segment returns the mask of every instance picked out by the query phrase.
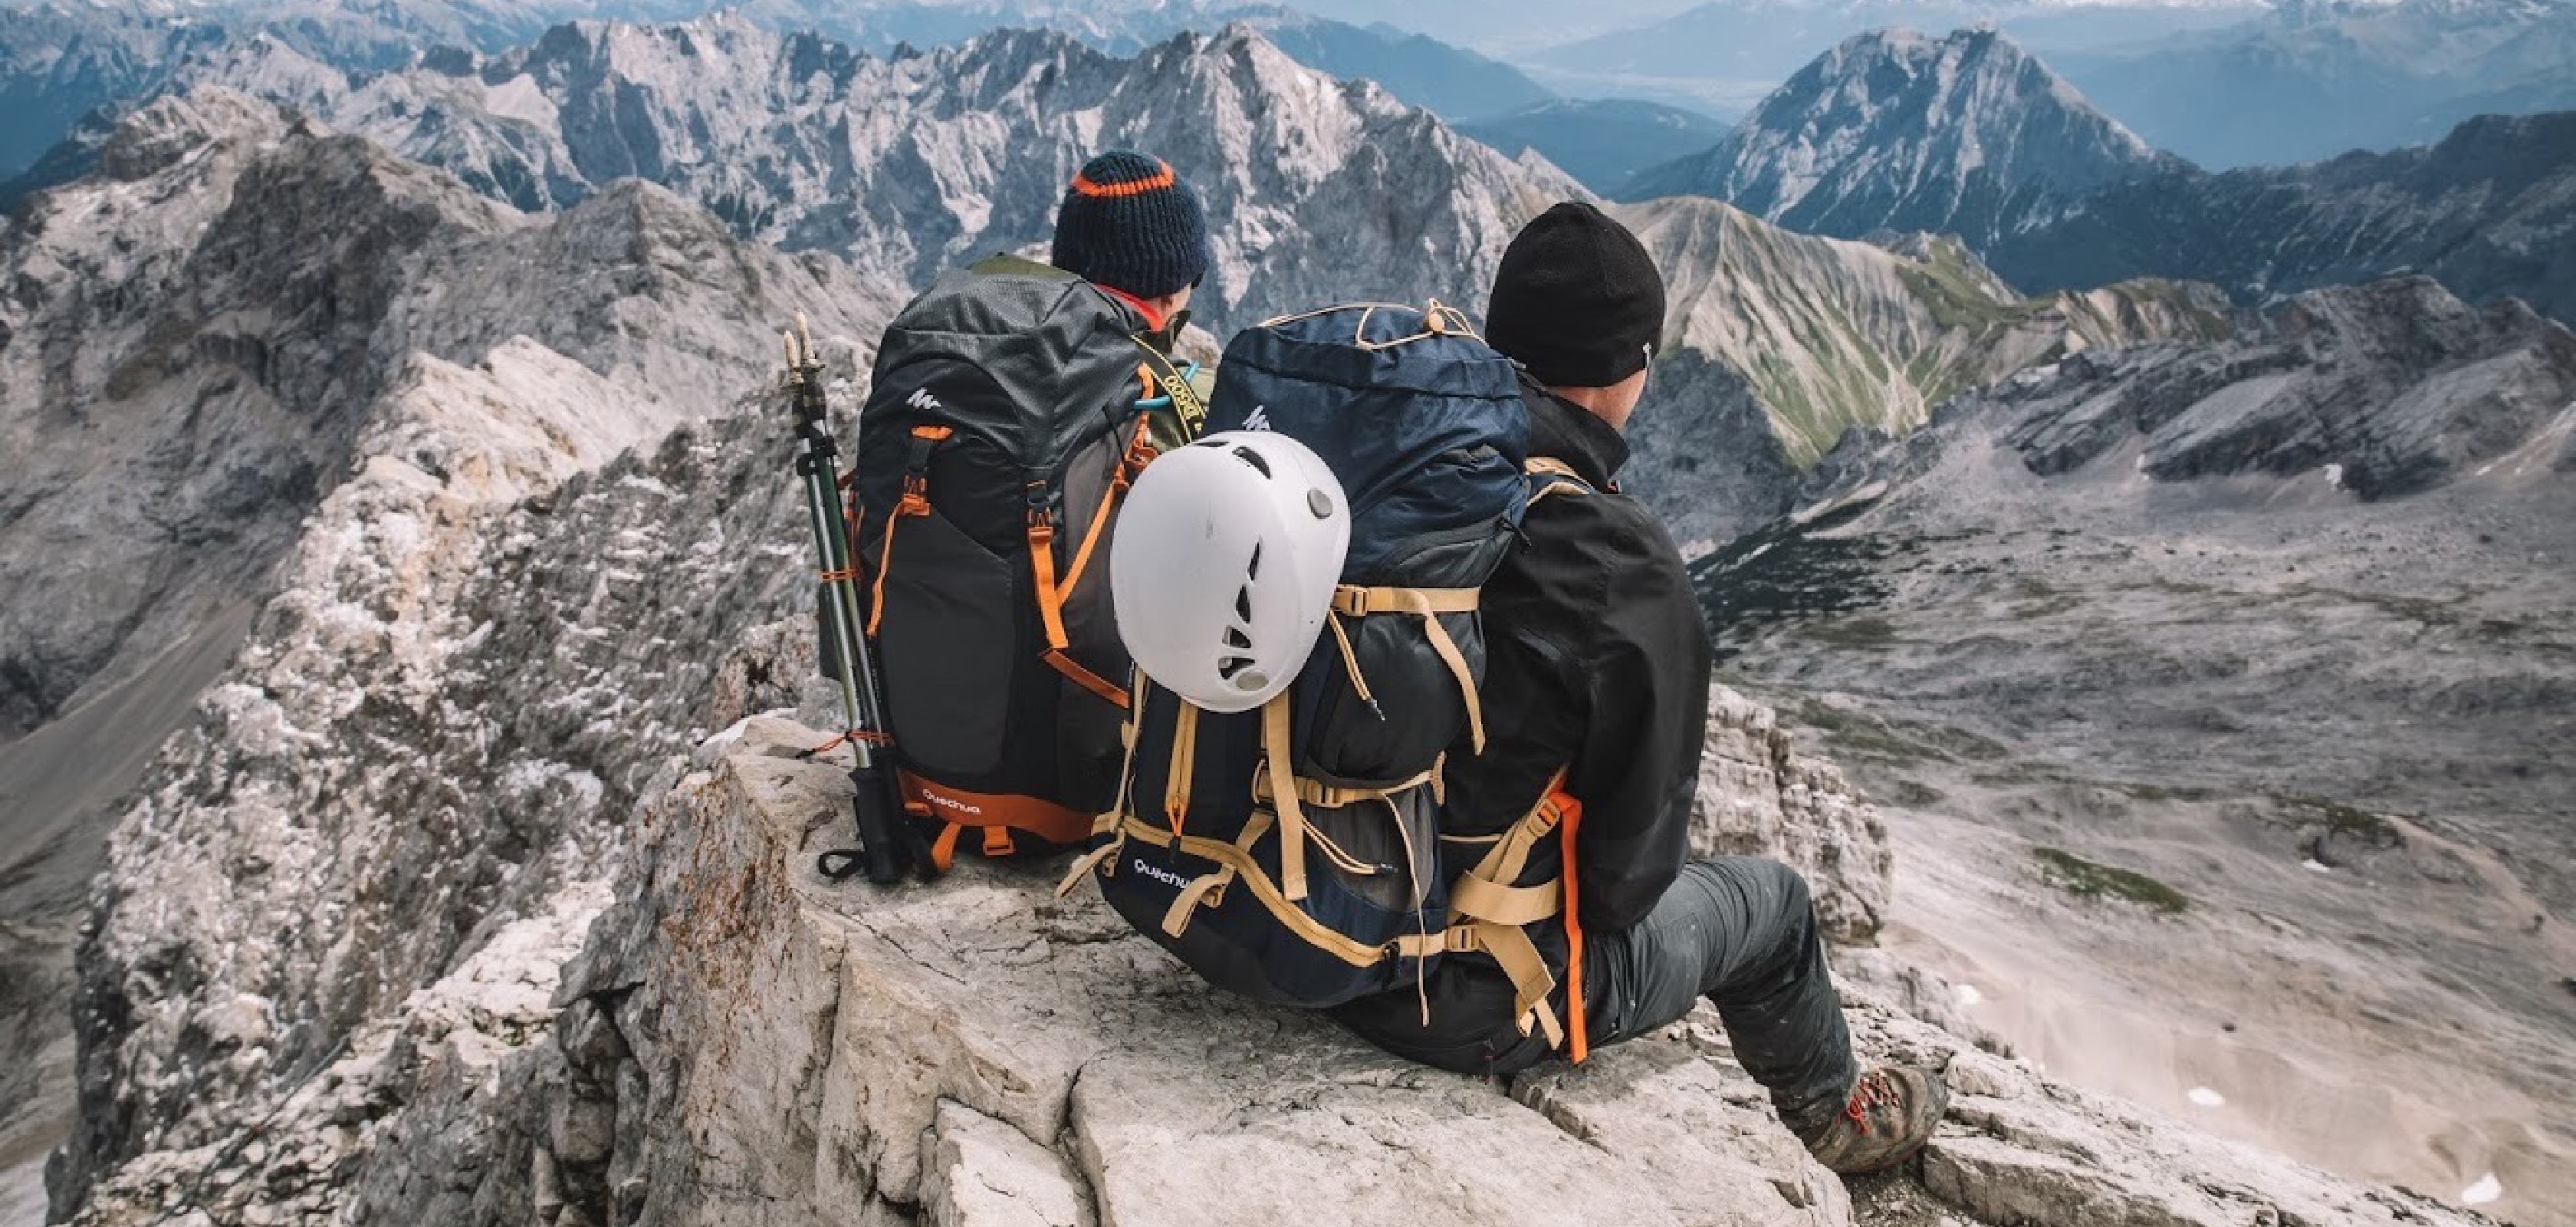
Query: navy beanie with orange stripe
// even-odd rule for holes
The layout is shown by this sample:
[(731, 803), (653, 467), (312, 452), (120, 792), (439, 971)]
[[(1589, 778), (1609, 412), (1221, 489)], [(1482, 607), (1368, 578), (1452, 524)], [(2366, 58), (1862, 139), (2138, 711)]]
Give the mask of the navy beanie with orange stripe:
[(1074, 177), (1062, 200), (1055, 233), (1052, 264), (1089, 281), (1147, 299), (1161, 298), (1200, 281), (1212, 259), (1203, 209), (1197, 196), (1163, 161), (1134, 152), (1112, 151), (1094, 158)]

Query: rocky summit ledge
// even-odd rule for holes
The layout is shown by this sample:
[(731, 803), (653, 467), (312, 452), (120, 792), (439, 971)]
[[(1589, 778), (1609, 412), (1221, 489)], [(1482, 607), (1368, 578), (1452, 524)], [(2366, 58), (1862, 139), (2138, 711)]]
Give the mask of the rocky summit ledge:
[(794, 757), (822, 735), (774, 715), (746, 718), (664, 769), (617, 851), (412, 998), (401, 1017), (368, 1027), (241, 1129), (136, 1157), (95, 1188), (81, 1227), (412, 1223), (581, 1227), (859, 1224), (877, 1227), (1172, 1227), (1275, 1223), (1852, 1227), (2467, 1227), (2488, 1221), (2410, 1194), (2361, 1186), (2056, 1085), (1959, 1021), (1939, 1027), (1950, 987), (1867, 947), (1889, 899), (1887, 840), (1876, 811), (1828, 763), (1797, 754), (1771, 711), (1722, 689), (1714, 695), (1693, 840), (1699, 850), (1775, 854), (1807, 871), (1840, 950), (1848, 1019), (1863, 1054), (1946, 1068), (1956, 1092), (1952, 1117), (1911, 1172), (1847, 1186), (1804, 1155), (1731, 1055), (1712, 1010), (1651, 1037), (1503, 1082), (1444, 1074), (1387, 1058), (1316, 1017), (1241, 1002), (1211, 990), (1121, 923), (1088, 888), (1054, 899), (1061, 863), (965, 866), (935, 886), (832, 886), (813, 874), (813, 854), (846, 838), (848, 782), (839, 768)]
[(700, 767), (648, 810), (628, 885), (565, 975), (556, 1034), (567, 1064), (528, 1159), (540, 1222), (1070, 1224), (1348, 1223), (1605, 1224), (2467, 1224), (2481, 1221), (2408, 1194), (2364, 1188), (2089, 1098), (1856, 991), (1849, 1017), (1868, 1052), (1947, 1067), (1960, 1093), (1955, 1113), (1915, 1175), (1846, 1186), (1811, 1161), (1773, 1120), (1761, 1090), (1730, 1060), (1713, 1016), (1504, 1084), (1428, 1071), (1381, 1055), (1314, 1016), (1244, 1004), (1210, 990), (1118, 921), (1088, 890), (1054, 900), (1056, 866), (969, 866), (934, 887), (831, 887), (812, 875), (811, 855), (841, 834), (848, 786), (839, 770), (792, 757), (820, 737), (789, 721), (758, 716), (700, 752)]

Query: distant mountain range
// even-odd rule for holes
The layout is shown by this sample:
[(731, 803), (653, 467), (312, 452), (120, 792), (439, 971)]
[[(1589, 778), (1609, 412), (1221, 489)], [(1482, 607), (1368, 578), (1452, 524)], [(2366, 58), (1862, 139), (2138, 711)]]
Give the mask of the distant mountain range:
[(1997, 24), (2028, 45), (2050, 49), (2114, 46), (2247, 21), (2268, 11), (2264, 0), (2207, 0), (2201, 3), (2117, 0), (2095, 3), (2051, 3), (2044, 0), (1713, 0), (1660, 20), (1525, 54), (1521, 58), (1542, 81), (1569, 93), (1611, 92), (1646, 97), (1682, 97), (1726, 113), (1742, 113), (1819, 54), (1860, 32), (1891, 27), (1939, 30), (1979, 24)]
[(1520, 164), (1449, 131), (1433, 116), (1365, 83), (1340, 83), (1296, 63), (1246, 25), (1212, 37), (1188, 33), (1124, 59), (1053, 31), (1004, 30), (955, 46), (879, 59), (810, 33), (784, 36), (729, 12), (667, 27), (585, 22), (556, 27), (527, 48), (386, 73), (346, 74), (265, 40), (191, 69), (189, 80), (227, 86), (295, 107), (527, 210), (565, 209), (623, 177), (645, 177), (702, 204), (744, 236), (792, 249), (828, 248), (897, 286), (919, 286), (959, 260), (1045, 241), (1066, 180), (1100, 148), (1140, 147), (1170, 159), (1205, 197), (1216, 226), (1217, 261), (1194, 309), (1213, 328), (1348, 295), (1466, 300), (1524, 220), (1582, 187), (1544, 163)]
[[(186, 63), (252, 40), (275, 41), (332, 68), (380, 71), (464, 51), (495, 53), (533, 41), (552, 25), (572, 19), (681, 20), (712, 7), (710, 0), (415, 0), (343, 7), (318, 0), (261, 0), (216, 6), (137, 0), (48, 3), (0, 7), (0, 111), (12, 119), (0, 135), (0, 184), (24, 172), (95, 108), (129, 108), (162, 85)], [(820, 0), (759, 0), (735, 10), (757, 25), (784, 33), (812, 29), (855, 49), (880, 54), (953, 45), (1000, 27), (1054, 28), (1104, 52), (1128, 56), (1186, 30), (1211, 31), (1231, 21), (1259, 28), (1292, 59), (1340, 79), (1373, 79), (1399, 99), (1453, 119), (1501, 116), (1556, 97), (1515, 68), (1434, 39), (1381, 24), (1353, 25), (1278, 5), (1225, 0), (1111, 0), (1082, 4), (901, 0), (842, 5)]]
[(2512, 294), (2563, 320), (2576, 316), (2576, 113), (2470, 120), (2437, 145), (2300, 166), (2209, 173), (2153, 150), (1993, 30), (1964, 30), (1938, 40), (1888, 32), (1857, 37), (1802, 72), (1712, 151), (1641, 174), (1625, 196), (1690, 193), (1723, 198), (1788, 227), (1858, 239), (1884, 230), (1957, 232), (2009, 283), (2030, 290), (2084, 287), (2145, 275), (2212, 281), (2247, 301), (2405, 272), (2427, 273), (2472, 301)]
[(1533, 76), (1564, 93), (1610, 92), (1733, 109), (1748, 107), (1800, 66), (1852, 35), (1886, 26), (1931, 30), (1990, 24), (2040, 54), (2099, 105), (2153, 143), (2210, 168), (2303, 162), (2359, 148), (2386, 148), (2432, 141), (2460, 120), (2482, 113), (2527, 113), (2576, 107), (2576, 5), (2557, 0), (2281, 0), (2276, 3), (2052, 3), (2030, 0), (1716, 0), (1672, 18), (1524, 56)]
[(1702, 150), (1723, 136), (1731, 125), (1701, 112), (1636, 100), (1558, 100), (1540, 103), (1512, 113), (1457, 124), (1459, 131), (1509, 154), (1532, 149), (1599, 193), (1619, 195), (1637, 172)]
[(2212, 168), (2311, 161), (2359, 149), (2380, 149), (2433, 142), (2459, 122), (2484, 113), (2523, 114), (2576, 108), (2576, 5), (2559, 0), (2407, 0), (2393, 4), (2304, 1), (2284, 4), (2243, 25), (2111, 48), (2042, 48), (2053, 64), (2097, 103), (2158, 145)]

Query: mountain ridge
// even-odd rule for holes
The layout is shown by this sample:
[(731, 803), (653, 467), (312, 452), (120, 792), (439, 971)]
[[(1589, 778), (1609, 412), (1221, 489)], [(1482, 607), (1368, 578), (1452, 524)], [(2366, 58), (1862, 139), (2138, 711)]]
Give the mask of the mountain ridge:
[(1846, 40), (1789, 79), (1707, 152), (1640, 172), (1621, 193), (1631, 200), (1685, 194), (1710, 195), (1795, 230), (1853, 238), (1877, 230), (1955, 232), (1983, 251), (1999, 237), (2046, 222), (2106, 185), (2181, 169), (2180, 161), (2158, 153), (1993, 28), (1969, 28), (1936, 38), (1901, 29), (1875, 31)]
[[(2560, 319), (2576, 318), (2576, 259), (2566, 254), (2576, 223), (2576, 113), (2471, 119), (2433, 147), (2353, 154), (2311, 165), (2209, 172), (2152, 150), (2092, 108), (2036, 60), (2014, 52), (2005, 58), (2019, 90), (1926, 89), (1916, 72), (1875, 73), (1874, 61), (1837, 54), (1820, 59), (1710, 153), (1641, 176), (1629, 197), (1684, 190), (1734, 200), (1761, 216), (1836, 237), (1861, 239), (1889, 229), (1956, 232), (2010, 284), (2037, 291), (2078, 288), (2144, 276), (2206, 281), (2251, 304), (2310, 289), (2421, 271), (2475, 300), (2511, 294)], [(2035, 109), (2037, 132), (2118, 136), (2078, 141), (2067, 155), (2014, 160), (2017, 143), (1989, 147), (1981, 132), (2022, 130)], [(2010, 41), (1991, 33), (1961, 31), (1940, 42), (1943, 64)], [(1846, 47), (1884, 47), (1890, 40), (1867, 35)]]

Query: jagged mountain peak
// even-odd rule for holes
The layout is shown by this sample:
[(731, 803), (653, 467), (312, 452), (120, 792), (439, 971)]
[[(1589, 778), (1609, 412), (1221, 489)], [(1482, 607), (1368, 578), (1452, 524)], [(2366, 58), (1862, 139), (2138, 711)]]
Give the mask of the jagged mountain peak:
[(1625, 195), (1636, 199), (1675, 194), (1710, 195), (1801, 231), (1852, 236), (1882, 229), (1960, 233), (1974, 244), (2051, 217), (2105, 184), (2137, 178), (2182, 166), (2094, 107), (2076, 89), (1994, 27), (1977, 25), (1937, 37), (1906, 29), (1879, 29), (1849, 38), (1795, 74), (1712, 150), (1642, 173)]
[(1145, 149), (1168, 159), (1203, 193), (1215, 225), (1216, 264), (1193, 309), (1213, 328), (1346, 296), (1475, 299), (1516, 227), (1552, 202), (1590, 195), (1550, 165), (1512, 162), (1367, 82), (1343, 82), (1300, 65), (1250, 24), (1176, 36), (1121, 59), (1057, 31), (1005, 30), (912, 56), (870, 57), (816, 36), (778, 35), (733, 16), (671, 26), (574, 23), (463, 77), (421, 66), (315, 88), (292, 74), (248, 70), (246, 88), (286, 78), (291, 102), (527, 210), (565, 208), (623, 177), (648, 178), (711, 210), (744, 238), (837, 252), (892, 284), (921, 285), (952, 264), (1045, 241), (1065, 182), (1088, 156), (1114, 146)]

